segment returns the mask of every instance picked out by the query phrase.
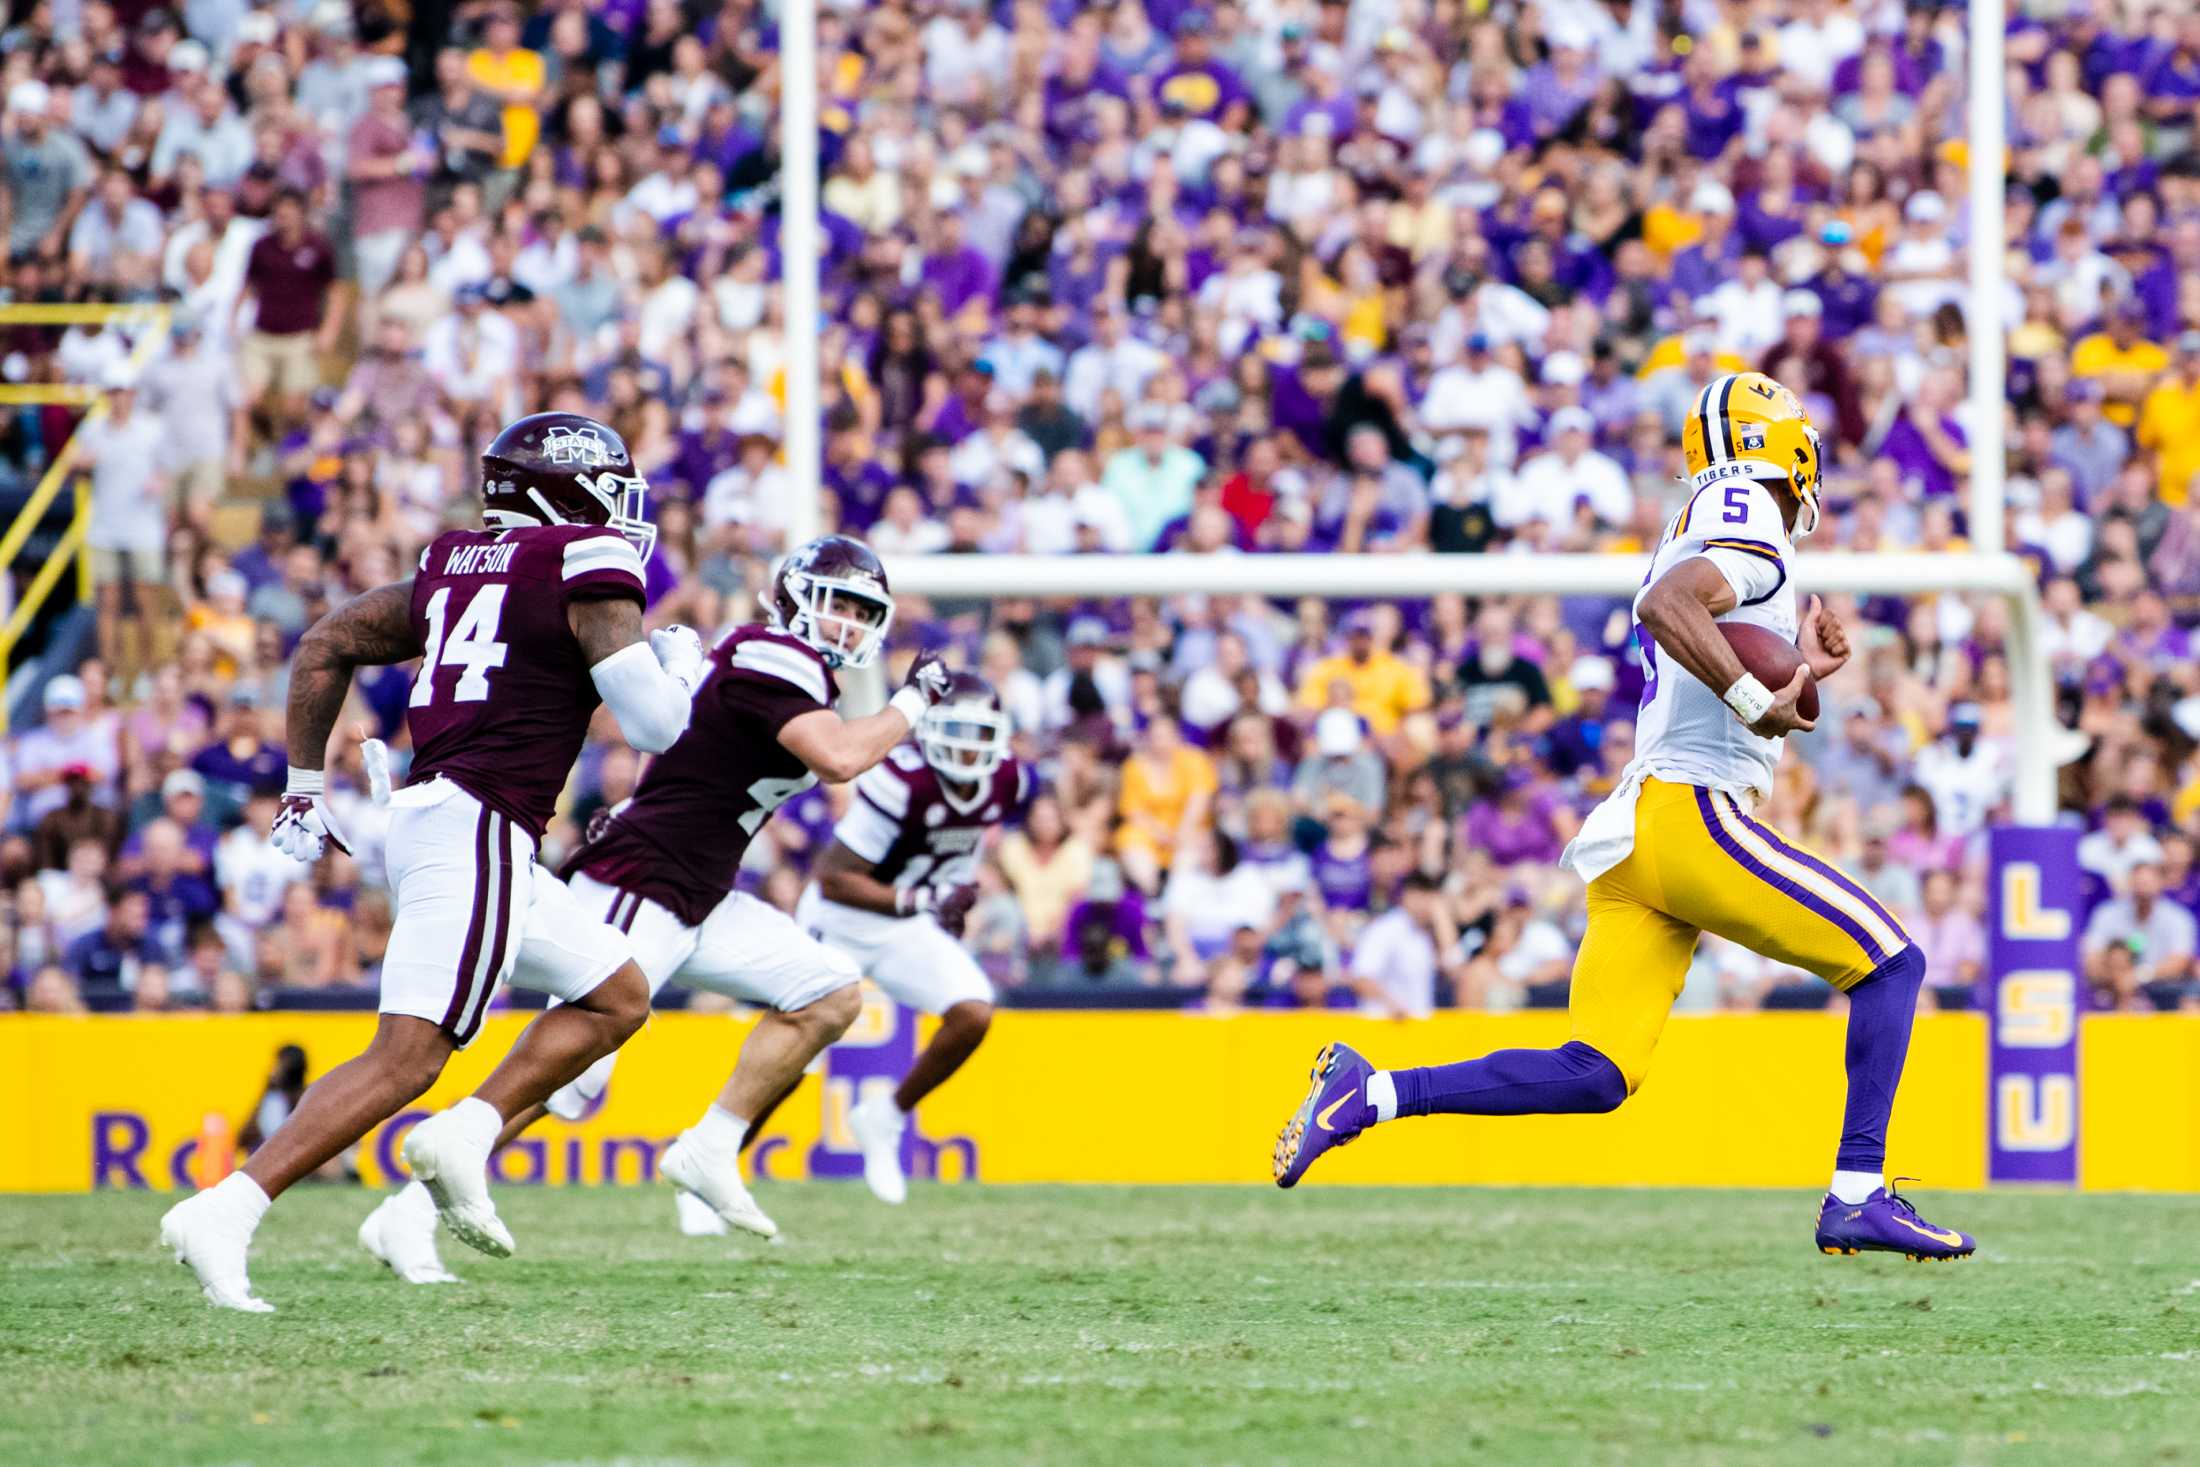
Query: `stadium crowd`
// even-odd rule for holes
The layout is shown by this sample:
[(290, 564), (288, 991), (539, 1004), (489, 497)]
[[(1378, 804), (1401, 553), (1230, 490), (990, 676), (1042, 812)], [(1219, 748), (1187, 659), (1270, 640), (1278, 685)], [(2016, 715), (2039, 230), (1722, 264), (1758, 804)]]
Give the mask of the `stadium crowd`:
[[(1715, 372), (1758, 367), (1802, 392), (1826, 440), (1828, 520), (1811, 549), (1962, 549), (1969, 442), (2002, 433), (2012, 473), (2009, 543), (2039, 566), (2060, 700), (2065, 815), (2087, 827), (2088, 961), (2103, 1008), (2192, 1005), (2200, 823), (2200, 495), (2200, 13), (2158, 0), (2012, 3), (2005, 421), (1972, 422), (1965, 399), (1963, 11), (1847, 0), (1251, 0), (826, 2), (820, 15), (828, 518), (889, 554), (1639, 550), (1677, 505), (1678, 434), (1692, 395)], [(358, 993), (389, 933), (371, 805), (342, 803), (359, 855), (306, 871), (269, 848), (289, 645), (328, 606), (402, 574), (428, 536), (475, 516), (473, 457), (506, 417), (554, 405), (598, 414), (623, 432), (653, 485), (652, 617), (712, 628), (745, 618), (798, 492), (781, 467), (784, 320), (777, 286), (778, 62), (772, 13), (754, 0), (460, 3), (445, 35), (378, 2), (80, 0), (21, 8), (0, 42), (10, 299), (173, 303), (173, 344), (134, 372), (135, 324), (6, 329), (8, 380), (97, 382), (112, 406), (75, 439), (92, 486), (97, 654), (43, 683), (41, 719), (0, 746), (0, 972), (21, 1007), (245, 1008)], [(993, 679), (1046, 791), (991, 852), (970, 933), (1008, 999), (1363, 1005), (1384, 1013), (1562, 1003), (1582, 902), (1557, 853), (1630, 753), (1639, 676), (1624, 606), (1540, 597), (1330, 607), (1185, 595), (1162, 602), (902, 602), (897, 647), (938, 647)], [(1928, 596), (1837, 603), (1862, 649), (1785, 765), (1767, 817), (1849, 862), (1926, 945), (1938, 1002), (1965, 1006), (1984, 956), (1981, 832), (2007, 796), (2013, 727), (2001, 612), (1992, 604)], [(1824, 1003), (1821, 988), (1716, 941), (1703, 948), (1683, 1006)], [(843, 795), (814, 790), (771, 822), (749, 878), (789, 905)], [(77, 415), (14, 409), (0, 434), (0, 510), (21, 502)], [(582, 764), (546, 858), (637, 776), (607, 727)], [(407, 674), (362, 677), (358, 719), (401, 745)]]

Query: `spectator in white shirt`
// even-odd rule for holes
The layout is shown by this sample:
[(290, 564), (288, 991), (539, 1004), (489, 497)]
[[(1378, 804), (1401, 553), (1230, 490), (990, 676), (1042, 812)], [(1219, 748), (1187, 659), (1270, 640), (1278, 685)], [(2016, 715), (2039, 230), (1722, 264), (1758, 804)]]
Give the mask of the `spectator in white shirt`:
[(1723, 349), (1753, 359), (1781, 340), (1784, 329), (1783, 291), (1779, 281), (1770, 274), (1768, 260), (1762, 251), (1747, 247), (1739, 257), (1734, 275), (1697, 302), (1698, 311), (1709, 319)]
[(912, 486), (899, 485), (889, 492), (884, 504), (881, 519), (872, 529), (868, 538), (872, 547), (882, 555), (907, 555), (932, 553), (944, 549), (950, 541), (945, 524), (926, 514), (923, 500)]
[(458, 311), (431, 324), (423, 343), (423, 367), (449, 397), (462, 404), (487, 404), (504, 412), (504, 399), (511, 395), (518, 373), (521, 344), (517, 329), (500, 313), (488, 310), (485, 289), (476, 283), (459, 287), (453, 299)]
[(2126, 946), (2132, 957), (2131, 981), (2139, 985), (2168, 983), (2181, 984), (2192, 977), (2197, 927), (2192, 913), (2163, 895), (2161, 865), (2147, 860), (2130, 868), (2128, 894), (2097, 907), (2088, 921), (2083, 938), (2083, 953), (2089, 977), (2099, 983), (2107, 970), (2107, 950), (2113, 945)]
[(2141, 866), (2160, 864), (2164, 852), (2149, 828), (2143, 811), (2131, 796), (2118, 792), (2106, 802), (2101, 827), (2083, 837), (2079, 843), (2077, 857), (2080, 868), (2101, 877), (2114, 890), (2120, 893), (2126, 890), (2133, 872)]
[(1936, 826), (1944, 834), (1968, 839), (1983, 829), (1990, 814), (2002, 803), (2008, 793), (2009, 771), (2000, 746), (1981, 740), (1982, 712), (1976, 703), (1958, 702), (1950, 710), (1946, 735), (1918, 753), (1913, 776), (1934, 802)]
[(1070, 408), (1091, 424), (1100, 420), (1104, 397), (1112, 391), (1123, 405), (1138, 401), (1148, 380), (1168, 362), (1163, 353), (1130, 333), (1127, 316), (1118, 304), (1096, 309), (1093, 341), (1070, 356), (1063, 384), (1063, 396)]
[(1504, 494), (1493, 505), (1493, 515), (1501, 526), (1511, 529), (1536, 519), (1561, 532), (1576, 521), (1580, 504), (1586, 503), (1597, 521), (1605, 525), (1624, 525), (1633, 514), (1633, 492), (1625, 470), (1616, 461), (1590, 446), (1593, 419), (1583, 407), (1566, 407), (1552, 417), (1553, 446), (1524, 463)]
[(1398, 905), (1366, 925), (1354, 947), (1349, 966), (1349, 985), (1369, 1010), (1395, 1018), (1424, 1018), (1434, 1012), (1437, 980), (1443, 968), (1443, 957), (1456, 943), (1436, 879), (1417, 870), (1406, 877)]
[(1512, 468), (1517, 456), (1517, 429), (1535, 420), (1534, 409), (1521, 375), (1493, 357), (1489, 335), (1478, 331), (1468, 335), (1464, 359), (1435, 372), (1420, 406), (1420, 416), (1426, 428), (1439, 435), (1458, 433), (1477, 426), (1488, 431), (1490, 439), (1489, 463), (1500, 471)]

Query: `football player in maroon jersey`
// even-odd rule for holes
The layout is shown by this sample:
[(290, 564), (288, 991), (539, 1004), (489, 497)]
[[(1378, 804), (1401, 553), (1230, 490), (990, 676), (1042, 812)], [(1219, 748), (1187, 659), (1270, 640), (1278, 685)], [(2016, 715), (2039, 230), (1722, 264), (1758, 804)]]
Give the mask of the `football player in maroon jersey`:
[(907, 1194), (901, 1151), (907, 1116), (918, 1102), (954, 1074), (978, 1047), (990, 1025), (994, 997), (990, 982), (959, 940), (973, 901), (980, 850), (991, 828), (1020, 813), (1032, 794), (1029, 771), (1009, 752), (1010, 722), (996, 693), (982, 677), (966, 672), (952, 674), (944, 694), (916, 730), (916, 748), (902, 747), (855, 782), (855, 798), (837, 825), (796, 919), (856, 960), (859, 968), (899, 1003), (940, 1016), (941, 1025), (891, 1097), (872, 1094), (851, 1109), (850, 1126), (863, 1151), (866, 1181), (881, 1200), (899, 1204)]
[(365, 1052), (326, 1074), (239, 1172), (167, 1212), (160, 1233), (217, 1306), (266, 1312), (247, 1281), (246, 1249), (271, 1200), (421, 1095), (478, 1032), (495, 988), (506, 981), (562, 1000), (534, 1022), (474, 1095), (409, 1131), (402, 1154), (455, 1235), (499, 1257), (513, 1246), (488, 1197), (486, 1163), (503, 1118), (525, 1112), (625, 1040), (647, 1016), (648, 986), (623, 937), (535, 863), (536, 847), (600, 700), (610, 705), (628, 741), (647, 752), (668, 749), (686, 725), (701, 644), (683, 628), (643, 637), (644, 559), (655, 532), (641, 516), (645, 486), (616, 432), (581, 415), (548, 412), (507, 425), (483, 455), (484, 530), (446, 532), (424, 549), (415, 578), (368, 592), (325, 617), (302, 638), (293, 661), (286, 740), (293, 766), (272, 830), (275, 845), (301, 861), (316, 861), (330, 842), (346, 849), (324, 799), (324, 758), (356, 667), (421, 660), (406, 714), (415, 750), (411, 784), (394, 801), (386, 858), (396, 914), (381, 978), (380, 1025)]
[[(768, 622), (734, 629), (711, 648), (686, 733), (650, 764), (633, 796), (594, 823), (564, 872), (579, 906), (627, 934), (652, 996), (667, 981), (728, 995), (766, 1011), (745, 1040), (733, 1078), (660, 1159), (660, 1172), (680, 1189), (685, 1230), (724, 1232), (729, 1224), (768, 1238), (778, 1232), (740, 1179), (738, 1152), (751, 1124), (857, 1017), (860, 969), (767, 903), (733, 888), (744, 854), (777, 806), (824, 779), (842, 783), (863, 773), (904, 739), (951, 680), (937, 657), (921, 657), (884, 711), (846, 720), (833, 710), (836, 671), (872, 664), (882, 649), (894, 606), (883, 568), (868, 548), (844, 536), (825, 536), (792, 552), (776, 566), (764, 599)], [(400, 1196), (378, 1208), (380, 1252), (408, 1282), (444, 1277), (424, 1210)], [(608, 1053), (548, 1101), (547, 1109), (569, 1120), (587, 1113), (606, 1091), (616, 1056)], [(543, 1106), (513, 1115), (503, 1135), (509, 1141), (541, 1115)]]

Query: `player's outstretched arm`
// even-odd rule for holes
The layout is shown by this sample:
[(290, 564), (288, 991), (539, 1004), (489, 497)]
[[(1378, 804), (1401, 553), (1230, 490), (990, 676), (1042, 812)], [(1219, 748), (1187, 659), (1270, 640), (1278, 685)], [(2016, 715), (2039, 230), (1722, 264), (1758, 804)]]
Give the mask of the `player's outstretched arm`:
[(628, 595), (576, 600), (568, 608), (568, 623), (590, 668), (591, 679), (631, 746), (648, 753), (663, 753), (685, 731), (692, 711), (692, 689), (666, 669), (644, 637), (642, 606)]
[(1696, 679), (1723, 696), (1755, 734), (1769, 738), (1814, 728), (1814, 721), (1802, 717), (1795, 705), (1810, 675), (1808, 665), (1799, 669), (1785, 688), (1769, 691), (1751, 675), (1718, 629), (1714, 617), (1734, 609), (1739, 599), (1722, 571), (1711, 561), (1698, 555), (1673, 567), (1644, 593), (1637, 610), (1641, 623), (1662, 649)]
[(279, 850), (306, 864), (319, 860), (330, 843), (348, 851), (326, 802), (324, 766), (329, 739), (347, 696), (355, 667), (403, 662), (423, 653), (410, 617), (411, 581), (370, 590), (322, 618), (302, 637), (294, 656), (286, 716), (287, 780), (269, 837)]
[(286, 716), (286, 747), (292, 768), (318, 772), (324, 766), (328, 744), (347, 696), (355, 667), (396, 664), (423, 655), (410, 615), (412, 582), (408, 580), (370, 590), (324, 616), (302, 636), (294, 655)]
[(847, 783), (875, 765), (912, 730), (925, 711), (943, 695), (949, 678), (946, 667), (935, 654), (924, 654), (912, 666), (906, 683), (880, 712), (850, 720), (824, 708), (790, 719), (781, 729), (777, 740), (819, 778), (832, 783)]
[(816, 868), (820, 894), (829, 901), (864, 910), (894, 916), (910, 916), (921, 896), (921, 888), (900, 889), (876, 879), (873, 864), (836, 839), (828, 847)]

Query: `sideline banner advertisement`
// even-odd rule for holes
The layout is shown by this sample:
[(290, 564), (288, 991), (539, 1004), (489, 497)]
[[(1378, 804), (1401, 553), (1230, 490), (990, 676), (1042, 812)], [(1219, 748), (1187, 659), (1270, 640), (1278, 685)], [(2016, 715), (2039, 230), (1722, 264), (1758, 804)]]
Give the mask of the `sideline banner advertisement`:
[(2082, 994), (2080, 876), (2076, 829), (2001, 827), (1989, 832), (1988, 966), (1989, 1072), (1988, 1178), (1991, 1182), (2073, 1186), (2079, 1181), (2080, 1088), (2079, 1083), (2080, 1007)]

